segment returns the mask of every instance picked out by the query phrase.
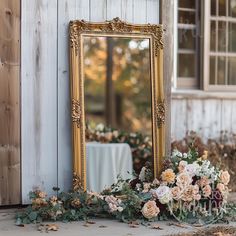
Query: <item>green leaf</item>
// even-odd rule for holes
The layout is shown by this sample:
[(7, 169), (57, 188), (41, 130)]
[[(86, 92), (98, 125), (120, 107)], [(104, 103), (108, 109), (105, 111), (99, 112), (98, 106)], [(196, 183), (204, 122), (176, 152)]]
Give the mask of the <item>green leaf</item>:
[(17, 226), (22, 224), (22, 219), (21, 218), (17, 218), (16, 220), (16, 224)]
[(30, 220), (31, 221), (35, 221), (36, 220), (38, 215), (37, 212), (33, 212), (35, 211), (31, 212), (30, 212), (28, 216)]

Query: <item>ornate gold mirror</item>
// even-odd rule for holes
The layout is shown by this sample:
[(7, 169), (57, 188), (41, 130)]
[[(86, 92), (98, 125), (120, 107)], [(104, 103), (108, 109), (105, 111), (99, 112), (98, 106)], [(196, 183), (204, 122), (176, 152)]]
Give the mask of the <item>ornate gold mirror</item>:
[(116, 182), (118, 178), (131, 179), (142, 172), (143, 167), (149, 170), (149, 178), (155, 178), (161, 170), (161, 166), (164, 155), (164, 144), (165, 140), (164, 129), (165, 111), (163, 85), (163, 58), (162, 25), (140, 25), (128, 24), (116, 18), (111, 21), (100, 23), (93, 23), (82, 21), (71, 21), (70, 26), (70, 67), (72, 110), (73, 140), (74, 188), (86, 189), (98, 192)]

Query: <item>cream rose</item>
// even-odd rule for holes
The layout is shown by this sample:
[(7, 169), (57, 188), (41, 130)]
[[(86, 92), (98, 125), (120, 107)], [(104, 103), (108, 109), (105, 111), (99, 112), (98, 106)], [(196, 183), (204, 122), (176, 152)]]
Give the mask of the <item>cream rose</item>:
[(206, 185), (202, 190), (203, 190), (203, 193), (204, 197), (209, 197), (211, 195), (212, 191), (211, 186), (210, 185)]
[(175, 174), (173, 170), (172, 169), (169, 169), (165, 170), (163, 173), (162, 171), (161, 177), (164, 182), (170, 183), (174, 183), (176, 175)]
[(209, 179), (207, 176), (203, 176), (198, 182), (201, 187), (203, 187), (210, 184), (210, 180)]
[(183, 172), (184, 171), (186, 166), (187, 166), (188, 163), (187, 162), (182, 160), (182, 161), (179, 162), (179, 164), (178, 168), (179, 172)]
[(182, 192), (180, 187), (176, 186), (171, 189), (172, 197), (173, 199), (178, 200), (182, 197), (181, 196)]
[(182, 188), (183, 188), (191, 184), (192, 182), (192, 178), (188, 173), (184, 172), (179, 174), (178, 174), (176, 178), (177, 182), (176, 185)]
[(225, 191), (225, 185), (221, 183), (218, 183), (216, 188), (222, 193)]
[(228, 172), (229, 171), (221, 171), (220, 175), (220, 179), (221, 181), (224, 185), (228, 185), (228, 184), (230, 180), (230, 176)]
[(148, 183), (144, 183), (143, 186), (143, 191), (141, 192), (145, 193), (149, 192), (150, 189), (150, 185), (152, 184)]
[(47, 196), (46, 192), (39, 191), (38, 193), (38, 197), (41, 198), (45, 198)]
[(143, 207), (141, 211), (144, 217), (148, 219), (151, 219), (157, 217), (158, 213), (159, 215), (160, 209), (156, 206), (156, 202), (155, 201), (151, 201), (151, 200), (147, 202), (146, 202)]
[(199, 197), (199, 189), (198, 185), (190, 185), (185, 188), (181, 198), (184, 201), (190, 202), (190, 201), (199, 199), (200, 195)]

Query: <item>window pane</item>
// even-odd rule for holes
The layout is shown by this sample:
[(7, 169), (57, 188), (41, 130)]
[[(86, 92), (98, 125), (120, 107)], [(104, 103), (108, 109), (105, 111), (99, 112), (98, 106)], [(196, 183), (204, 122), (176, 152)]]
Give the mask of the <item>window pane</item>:
[(215, 66), (216, 60), (216, 58), (214, 57), (210, 57), (210, 84), (213, 85), (215, 84), (215, 68), (216, 64)]
[(218, 68), (217, 73), (218, 77), (217, 75), (218, 83), (216, 83), (220, 85), (224, 85), (226, 84), (225, 75), (225, 57), (218, 57)]
[(229, 16), (234, 17), (236, 17), (236, 1), (234, 0), (229, 0)]
[(179, 7), (184, 8), (195, 8), (195, 0), (179, 0)]
[(211, 15), (216, 16), (216, 0), (211, 0)]
[(220, 21), (218, 23), (218, 50), (221, 51), (226, 51), (226, 22)]
[(234, 57), (230, 58), (228, 58), (228, 84), (231, 85), (236, 85), (236, 58)]
[(236, 23), (233, 23), (229, 22), (229, 49), (228, 47), (229, 52), (236, 52)]
[(179, 29), (178, 32), (178, 36), (179, 48), (182, 49), (190, 49), (194, 50), (195, 48), (195, 36), (196, 38), (195, 30)]
[(179, 18), (178, 22), (182, 24), (195, 24), (195, 12), (181, 11), (180, 9), (179, 14)]
[(180, 76), (178, 77), (195, 77), (195, 55), (193, 54), (180, 54), (178, 55), (179, 59), (178, 57), (179, 66), (178, 64), (179, 71), (178, 75)]
[(216, 51), (216, 23), (215, 21), (211, 21), (211, 25), (210, 40), (210, 50), (212, 51)]
[(219, 15), (222, 16), (226, 16), (226, 0), (219, 0)]

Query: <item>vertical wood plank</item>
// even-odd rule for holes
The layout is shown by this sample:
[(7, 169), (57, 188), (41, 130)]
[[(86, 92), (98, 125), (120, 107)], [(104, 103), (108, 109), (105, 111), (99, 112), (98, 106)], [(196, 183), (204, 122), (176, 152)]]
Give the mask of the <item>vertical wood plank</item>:
[(93, 21), (97, 21), (97, 22), (106, 20), (107, 18), (107, 0), (98, 0), (100, 1), (94, 0), (90, 0), (90, 20)]
[(107, 14), (107, 20), (111, 20), (116, 17), (117, 17), (121, 18), (122, 14), (122, 1), (120, 0), (107, 0), (107, 11), (106, 16)]
[(4, 205), (19, 204), (21, 200), (20, 191), (20, 115), (20, 2), (16, 0), (0, 0), (0, 20), (1, 24), (0, 31), (0, 205)]
[(135, 0), (134, 3), (134, 23), (138, 23), (143, 24), (147, 23), (147, 0)]
[(147, 0), (147, 23), (156, 24), (158, 24), (160, 22), (159, 19), (159, 0)]
[(89, 1), (85, 0), (78, 1), (76, 0), (60, 0), (58, 7), (58, 186), (61, 190), (66, 191), (71, 190), (72, 182), (72, 162), (71, 123), (70, 85), (69, 74), (69, 49), (68, 51), (69, 44), (68, 25), (70, 20), (80, 19), (89, 20)]
[(171, 131), (172, 131), (171, 135), (171, 139), (174, 140), (178, 140), (182, 139), (185, 135), (187, 131), (187, 103), (186, 99), (172, 99), (171, 113), (173, 114), (171, 117)]
[(133, 14), (134, 8), (133, 9), (134, 4), (134, 0), (121, 0), (121, 9), (122, 7), (121, 14), (121, 19), (125, 20), (127, 22), (132, 23), (134, 22), (134, 18)]
[(187, 99), (187, 108), (186, 112), (187, 120), (187, 131), (193, 131), (195, 132), (202, 137), (205, 131), (204, 126), (203, 120), (198, 118), (204, 115), (205, 115), (205, 110), (201, 99)]
[(236, 134), (236, 100), (233, 100), (231, 105), (232, 109), (231, 118), (232, 128), (231, 132), (234, 134)]
[(172, 88), (171, 82), (174, 75), (173, 73), (174, 71), (174, 57), (173, 53), (174, 49), (174, 26), (173, 28), (174, 20), (174, 1), (172, 0), (161, 0), (160, 3), (160, 13), (162, 13), (160, 16), (160, 22), (166, 30), (164, 33), (164, 88), (165, 93), (166, 115), (166, 150), (168, 155), (172, 151), (170, 150), (171, 146), (171, 125), (170, 127), (171, 121), (171, 86)]
[(28, 192), (32, 190), (32, 187), (39, 187), (49, 193), (49, 195), (53, 193), (52, 187), (57, 186), (57, 146), (58, 142), (57, 129), (57, 41), (57, 0), (22, 0), (22, 36), (21, 53), (22, 67), (21, 73), (22, 85), (21, 89), (22, 97), (22, 157), (22, 199), (23, 203), (28, 203)]
[(221, 111), (222, 113), (221, 107), (221, 103), (216, 99), (204, 99), (201, 101), (203, 104), (203, 113), (201, 117), (199, 118), (202, 120), (202, 124), (203, 128), (202, 135), (205, 140), (209, 138), (218, 138), (220, 134), (221, 128)]
[(221, 119), (221, 129), (222, 131), (226, 131), (230, 134), (232, 132), (234, 123), (232, 121), (232, 116), (233, 118), (232, 112), (233, 106), (233, 100), (218, 100), (221, 105), (221, 114), (222, 112)]

